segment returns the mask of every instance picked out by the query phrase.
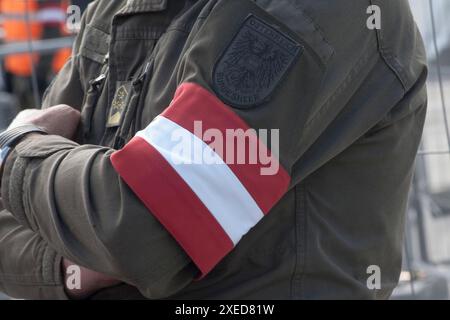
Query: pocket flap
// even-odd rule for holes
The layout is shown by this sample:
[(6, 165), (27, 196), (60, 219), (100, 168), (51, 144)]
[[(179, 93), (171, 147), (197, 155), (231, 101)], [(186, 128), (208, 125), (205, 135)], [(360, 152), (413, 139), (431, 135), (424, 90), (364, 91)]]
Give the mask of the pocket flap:
[(257, 4), (270, 14), (282, 22), (302, 37), (321, 59), (323, 64), (327, 64), (328, 61), (334, 53), (334, 49), (327, 40), (320, 28), (312, 18), (307, 15), (299, 3), (299, 1), (285, 0), (256, 0)]
[(80, 54), (85, 57), (102, 64), (106, 55), (109, 51), (110, 35), (99, 29), (91, 25), (87, 25), (83, 36), (81, 42), (80, 50)]

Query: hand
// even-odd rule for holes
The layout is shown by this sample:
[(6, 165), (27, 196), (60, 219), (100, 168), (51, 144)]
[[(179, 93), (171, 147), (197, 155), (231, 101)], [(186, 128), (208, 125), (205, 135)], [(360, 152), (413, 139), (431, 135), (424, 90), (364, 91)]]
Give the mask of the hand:
[(70, 139), (74, 138), (81, 119), (80, 112), (67, 105), (58, 105), (50, 108), (41, 110), (31, 109), (20, 112), (10, 125), (8, 129), (14, 128), (20, 126), (30, 124), (36, 125), (44, 130), (49, 134), (54, 135), (58, 135)]
[[(20, 112), (12, 122), (7, 130), (22, 126), (31, 124), (40, 127), (49, 134), (61, 136), (68, 139), (73, 140), (76, 136), (77, 129), (80, 123), (81, 117), (80, 112), (67, 105), (58, 105), (50, 108), (41, 110), (35, 109), (30, 109)], [(39, 133), (30, 133), (21, 140), (32, 138)], [(2, 175), (0, 171), (0, 189), (1, 185)]]
[[(66, 292), (69, 298), (78, 300), (87, 298), (98, 291), (107, 288), (115, 286), (122, 282), (102, 274), (77, 265), (73, 263), (66, 259), (63, 259), (63, 263), (64, 283)], [(71, 270), (71, 267), (79, 270), (79, 286), (74, 288), (71, 284), (73, 284), (71, 277), (75, 275), (69, 274), (67, 270)]]

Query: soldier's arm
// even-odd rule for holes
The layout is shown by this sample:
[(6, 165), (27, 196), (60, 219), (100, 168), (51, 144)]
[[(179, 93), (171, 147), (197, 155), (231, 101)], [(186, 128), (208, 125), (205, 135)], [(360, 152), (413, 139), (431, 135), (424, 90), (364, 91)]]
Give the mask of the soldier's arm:
[[(117, 281), (95, 272), (81, 267), (81, 276), (82, 288), (73, 290), (64, 289), (65, 266), (70, 262), (62, 258), (39, 233), (26, 228), (17, 221), (10, 212), (4, 210), (2, 198), (0, 198), (0, 291), (12, 297), (30, 299), (64, 299), (68, 297), (77, 298), (83, 297), (107, 286), (117, 283)], [(80, 80), (79, 65), (79, 53), (82, 39), (87, 21), (92, 17), (92, 10), (88, 10), (83, 17), (79, 34), (74, 44), (73, 55), (56, 77), (45, 93), (42, 108), (44, 109), (60, 104), (69, 103), (75, 108), (80, 110), (85, 90)], [(59, 126), (71, 130), (69, 121), (66, 117), (64, 121), (60, 121)], [(40, 114), (35, 110), (27, 110), (32, 114)], [(17, 117), (14, 122), (21, 121)], [(72, 124), (77, 127), (78, 122)], [(25, 113), (20, 116), (27, 117)]]
[[(0, 291), (14, 298), (25, 299), (83, 299), (102, 289), (116, 285), (119, 281), (79, 266), (71, 270), (77, 270), (79, 278), (74, 280), (72, 272), (64, 272), (74, 265), (65, 259), (52, 248), (48, 244), (38, 233), (24, 227), (6, 210), (0, 210)], [(68, 287), (66, 283), (72, 283), (79, 280), (79, 286)]]
[[(172, 104), (144, 130), (120, 151), (98, 146), (82, 146), (56, 136), (37, 136), (25, 140), (17, 146), (6, 163), (2, 187), (6, 205), (20, 222), (39, 233), (62, 255), (77, 263), (122, 280), (139, 288), (144, 295), (151, 298), (164, 297), (179, 291), (196, 277), (208, 274), (270, 210), (287, 191), (300, 180), (298, 162), (317, 138), (333, 123), (333, 115), (338, 115), (352, 94), (340, 98), (340, 103), (333, 100), (351, 80), (345, 77), (357, 61), (334, 61), (339, 72), (329, 77), (336, 83), (324, 85), (325, 67), (322, 60), (299, 36), (250, 2), (223, 1), (209, 14), (207, 27), (200, 29), (179, 65), (179, 85)], [(230, 76), (224, 66), (233, 64), (219, 60), (233, 57), (227, 48), (234, 37), (242, 31), (242, 26), (255, 37), (254, 32), (266, 34), (281, 50), (282, 59), (268, 69), (268, 78), (260, 79), (262, 89), (249, 95), (245, 86), (256, 84), (241, 83), (241, 88), (231, 82), (240, 73)], [(265, 154), (268, 166), (259, 162), (253, 165), (222, 163), (228, 151), (211, 153), (207, 146), (214, 138), (195, 135), (195, 121), (201, 121), (204, 129), (215, 129), (220, 134), (232, 129), (245, 131), (249, 129), (280, 129), (279, 151), (275, 143), (264, 144), (253, 132), (248, 137), (260, 150), (267, 151), (266, 146), (274, 152)], [(321, 159), (332, 158), (385, 117), (397, 100), (369, 112), (371, 116), (355, 119), (357, 126), (343, 126), (340, 142), (321, 149), (324, 154)], [(181, 158), (173, 137), (189, 137), (210, 154), (217, 165), (198, 164), (186, 165), (177, 163)], [(370, 73), (377, 59), (371, 32), (352, 33), (348, 30), (349, 43), (358, 43), (360, 51), (369, 54), (366, 73)], [(249, 63), (259, 65), (260, 55), (249, 59)], [(247, 20), (250, 14), (257, 16), (262, 20)], [(228, 16), (234, 16), (232, 24)]]
[(12, 214), (4, 210), (0, 212), (0, 291), (5, 293), (12, 297), (24, 299), (66, 299), (60, 265), (61, 260), (61, 256), (53, 249), (42, 238), (39, 234), (34, 232), (18, 223)]
[[(35, 232), (19, 223), (10, 212), (4, 210), (2, 198), (0, 196), (0, 291), (5, 293), (12, 297), (26, 299), (67, 299), (63, 283), (64, 275), (61, 266), (62, 257), (42, 237), (39, 233)], [(55, 79), (53, 83), (46, 92), (43, 104), (43, 108), (49, 107), (56, 104), (69, 103), (75, 108), (80, 109), (84, 93), (79, 77), (78, 68), (78, 58), (75, 54), (66, 64)], [(80, 36), (74, 44), (74, 53), (78, 52)], [(84, 28), (86, 16), (84, 16), (82, 25), (81, 34)], [(54, 84), (57, 84), (58, 89), (54, 91)]]

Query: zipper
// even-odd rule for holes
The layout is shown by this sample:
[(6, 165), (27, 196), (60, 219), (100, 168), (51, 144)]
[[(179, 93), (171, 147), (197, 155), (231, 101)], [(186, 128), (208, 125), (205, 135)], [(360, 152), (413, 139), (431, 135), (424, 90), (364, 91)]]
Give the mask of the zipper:
[(145, 65), (145, 66), (138, 77), (132, 82), (133, 86), (141, 85), (144, 81), (150, 69), (152, 62), (153, 61), (148, 61)]
[(153, 59), (146, 62), (146, 63), (138, 75), (134, 80), (131, 80), (132, 87), (134, 91), (134, 93), (129, 102), (129, 108), (125, 115), (123, 122), (114, 139), (114, 143), (113, 148), (118, 149), (122, 148), (134, 130), (134, 126), (136, 119), (136, 113), (138, 109), (142, 102), (142, 92), (143, 86), (151, 69), (153, 63)]
[(89, 81), (89, 89), (86, 95), (85, 100), (83, 104), (83, 114), (82, 118), (83, 124), (83, 132), (82, 130), (83, 138), (83, 143), (87, 140), (91, 130), (93, 113), (99, 97), (99, 95), (105, 83), (108, 76), (109, 68), (109, 54), (107, 54), (104, 59), (101, 71), (99, 76)]
[(90, 81), (90, 84), (92, 88), (98, 89), (103, 83), (107, 76), (106, 74), (101, 74), (101, 75), (94, 79)]

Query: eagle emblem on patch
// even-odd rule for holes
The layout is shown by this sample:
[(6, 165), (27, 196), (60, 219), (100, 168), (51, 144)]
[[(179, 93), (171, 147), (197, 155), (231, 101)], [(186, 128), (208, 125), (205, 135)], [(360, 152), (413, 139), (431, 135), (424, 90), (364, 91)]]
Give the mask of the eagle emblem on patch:
[(214, 88), (218, 96), (233, 107), (246, 109), (253, 107), (267, 100), (291, 66), (301, 53), (303, 48), (299, 43), (284, 33), (278, 28), (272, 26), (263, 20), (251, 14), (245, 21), (236, 35), (216, 64), (213, 75)]

